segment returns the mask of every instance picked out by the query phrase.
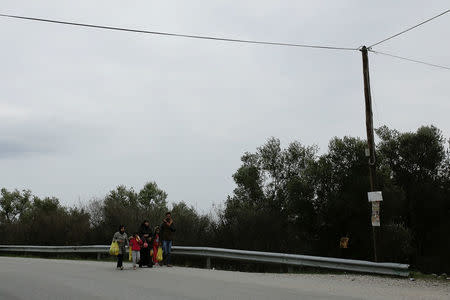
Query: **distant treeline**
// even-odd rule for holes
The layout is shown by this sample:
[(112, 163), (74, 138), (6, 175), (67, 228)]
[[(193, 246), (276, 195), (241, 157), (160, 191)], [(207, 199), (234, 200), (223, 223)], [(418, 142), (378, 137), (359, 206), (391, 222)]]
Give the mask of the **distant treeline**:
[[(175, 245), (206, 246), (305, 254), (371, 260), (373, 256), (373, 245), (370, 215), (371, 209), (367, 197), (369, 187), (368, 159), (365, 155), (366, 142), (356, 137), (332, 138), (326, 153), (319, 155), (317, 147), (294, 142), (282, 150), (279, 139), (271, 138), (253, 153), (244, 153), (240, 168), (232, 175), (237, 187), (221, 207), (207, 215), (199, 214), (193, 207), (181, 202), (170, 207), (177, 228)], [(377, 188), (383, 191), (378, 247), (380, 261), (405, 262), (424, 272), (450, 272), (450, 155), (447, 141), (435, 126), (424, 126), (413, 132), (402, 133), (383, 126), (376, 130), (379, 140), (377, 147)], [(27, 190), (22, 191), (2, 189), (0, 201), (0, 236), (3, 244), (64, 245), (107, 244), (119, 224), (125, 224), (129, 233), (136, 230), (143, 219), (149, 219), (152, 225), (159, 225), (168, 208), (166, 192), (150, 181), (139, 192), (121, 185), (102, 199), (93, 199), (89, 203), (75, 207), (63, 207), (55, 197), (40, 199)], [(339, 239), (345, 236), (349, 237), (348, 249), (339, 249)]]

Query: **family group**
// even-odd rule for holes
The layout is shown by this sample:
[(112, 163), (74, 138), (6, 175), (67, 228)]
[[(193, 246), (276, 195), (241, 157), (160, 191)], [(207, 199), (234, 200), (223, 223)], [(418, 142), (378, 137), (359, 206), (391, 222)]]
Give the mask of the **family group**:
[[(161, 225), (152, 229), (148, 220), (143, 221), (137, 232), (133, 233), (131, 237), (125, 232), (125, 225), (119, 225), (119, 231), (114, 234), (112, 241), (110, 253), (117, 256), (117, 268), (123, 271), (123, 259), (126, 252), (126, 248), (128, 245), (134, 270), (137, 264), (141, 267), (152, 267), (155, 265), (165, 265), (171, 268), (171, 253), (173, 232), (175, 232), (174, 222), (170, 212), (167, 212)], [(162, 258), (157, 256), (160, 248), (162, 248)]]

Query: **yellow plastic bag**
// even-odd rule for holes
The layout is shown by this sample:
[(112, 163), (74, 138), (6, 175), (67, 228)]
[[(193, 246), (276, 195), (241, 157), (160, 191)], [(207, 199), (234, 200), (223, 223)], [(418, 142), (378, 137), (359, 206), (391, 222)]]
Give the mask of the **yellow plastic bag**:
[(111, 255), (116, 256), (119, 254), (119, 246), (117, 242), (115, 241), (114, 240), (111, 244), (109, 252)]
[(132, 261), (132, 249), (133, 248), (129, 247), (129, 261)]
[(161, 247), (159, 247), (158, 250), (157, 255), (157, 259), (159, 262), (163, 260), (163, 251)]

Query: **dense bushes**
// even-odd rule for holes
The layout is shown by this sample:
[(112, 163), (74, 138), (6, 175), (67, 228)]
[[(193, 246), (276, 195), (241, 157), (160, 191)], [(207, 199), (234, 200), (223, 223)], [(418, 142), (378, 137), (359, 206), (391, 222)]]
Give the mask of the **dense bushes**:
[[(232, 194), (228, 196), (222, 209), (208, 215), (202, 215), (185, 203), (176, 203), (171, 207), (177, 228), (176, 245), (211, 246), (242, 249), (297, 253), (328, 256), (342, 256), (358, 259), (373, 259), (372, 229), (370, 219), (370, 207), (367, 200), (368, 182), (368, 163), (365, 153), (366, 142), (355, 137), (332, 138), (327, 152), (320, 156), (316, 147), (293, 142), (283, 150), (278, 139), (271, 138), (254, 153), (244, 153), (241, 165), (233, 176), (236, 186)], [(378, 237), (379, 255), (381, 261), (409, 262), (423, 271), (450, 272), (450, 171), (450, 157), (446, 143), (440, 131), (432, 126), (418, 128), (416, 132), (403, 133), (383, 127), (376, 130), (380, 140), (377, 146), (377, 185), (384, 197), (381, 213), (381, 226)], [(74, 245), (108, 243), (118, 224), (125, 223), (130, 232), (136, 230), (142, 219), (149, 219), (152, 225), (159, 225), (165, 212), (169, 209), (166, 199), (168, 195), (153, 182), (149, 182), (138, 192), (121, 185), (101, 199), (94, 199), (82, 207), (63, 208), (56, 198), (39, 199), (28, 191), (13, 191), (1, 190), (0, 207), (0, 233), (5, 243)], [(339, 239), (344, 236), (350, 237), (349, 246), (345, 253), (339, 248)]]

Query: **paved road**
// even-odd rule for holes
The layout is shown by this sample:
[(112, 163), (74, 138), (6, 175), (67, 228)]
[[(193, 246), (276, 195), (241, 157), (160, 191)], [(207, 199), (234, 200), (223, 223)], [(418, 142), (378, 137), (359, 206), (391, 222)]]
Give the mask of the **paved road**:
[(294, 274), (268, 274), (233, 272), (175, 267), (132, 270), (129, 264), (124, 271), (115, 270), (111, 263), (103, 262), (58, 260), (0, 257), (0, 300), (61, 299), (134, 299), (245, 299), (361, 299), (450, 299), (450, 284), (431, 282), (411, 282), (406, 279), (399, 279), (354, 275)]

